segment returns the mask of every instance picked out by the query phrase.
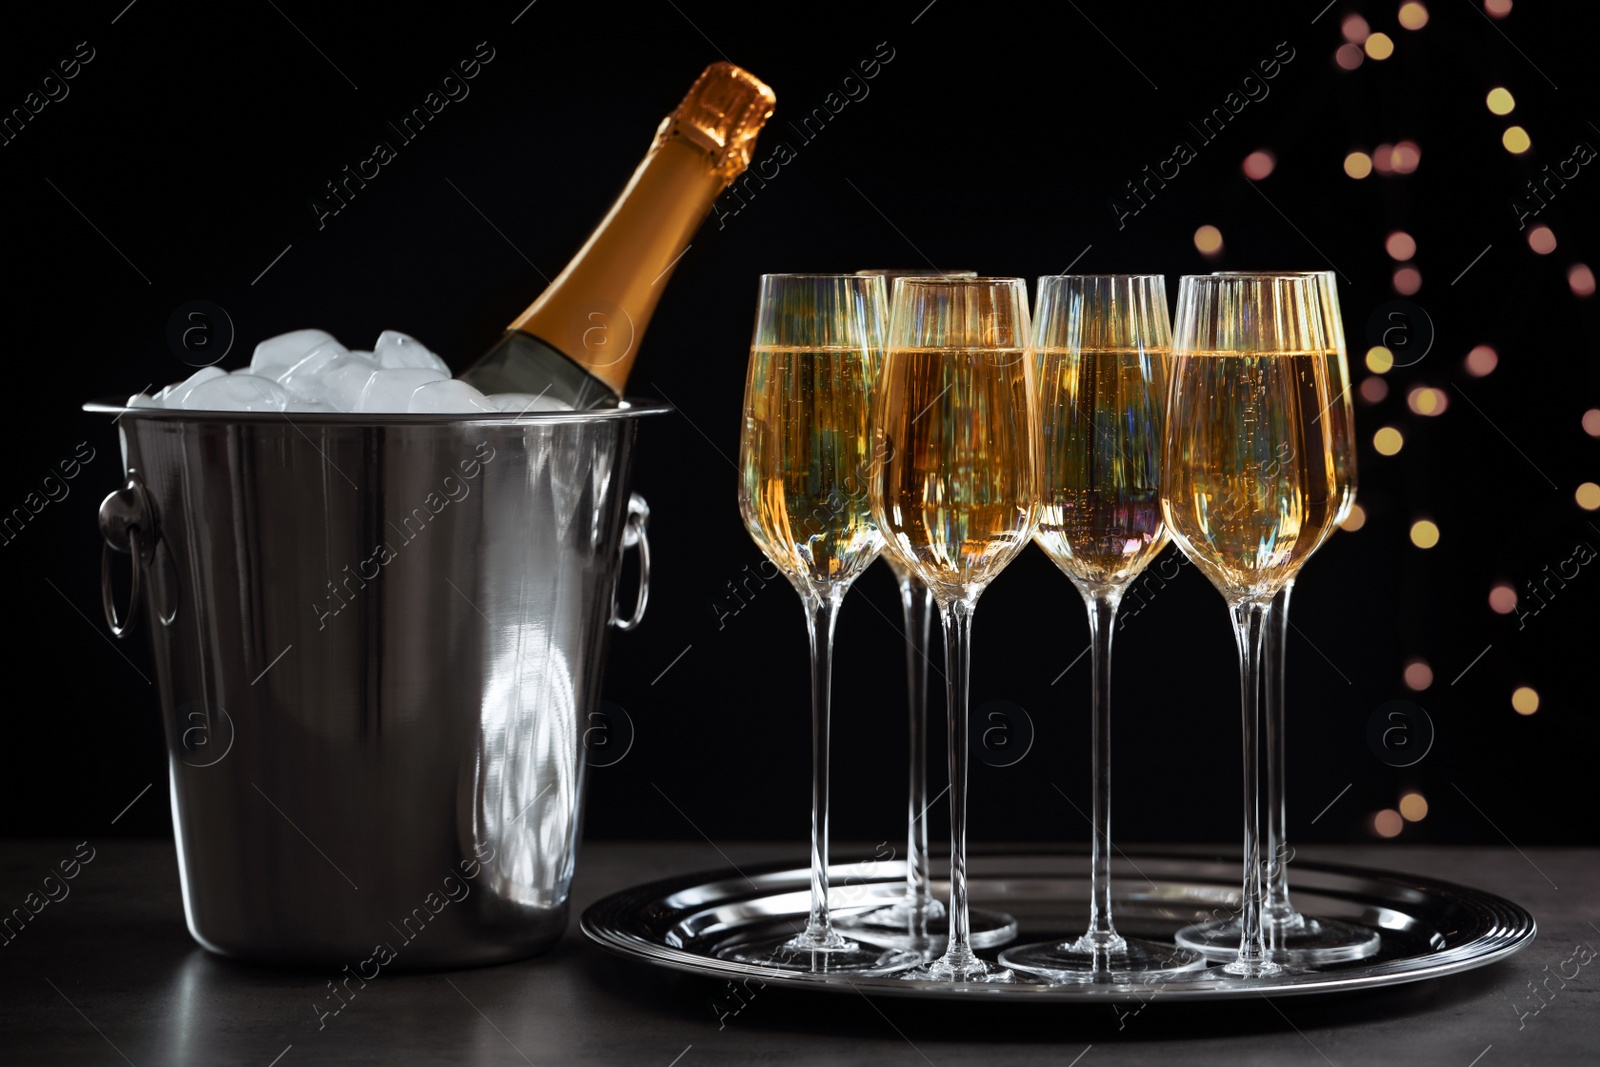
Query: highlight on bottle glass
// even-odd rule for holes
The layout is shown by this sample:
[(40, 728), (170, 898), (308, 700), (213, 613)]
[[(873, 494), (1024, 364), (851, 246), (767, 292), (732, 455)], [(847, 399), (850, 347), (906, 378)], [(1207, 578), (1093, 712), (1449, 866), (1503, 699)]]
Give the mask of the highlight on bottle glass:
[(1329, 532), (1340, 510), (1332, 424), (1320, 415), (1330, 404), (1323, 298), (1314, 279), (1303, 275), (1183, 276), (1174, 325), (1174, 363), (1163, 454), (1162, 511), (1174, 541), (1221, 592), (1230, 609), (1240, 656), (1243, 755), (1244, 856), (1241, 939), (1227, 972), (1254, 978), (1281, 973), (1283, 966), (1272, 961), (1263, 935), (1262, 912), (1265, 880), (1257, 746), (1262, 658), (1273, 600)]
[(847, 939), (834, 929), (828, 900), (829, 746), (832, 649), (836, 618), (846, 591), (879, 554), (882, 542), (869, 508), (867, 485), (871, 463), (869, 412), (882, 353), (886, 299), (883, 279), (848, 275), (763, 275), (746, 385), (740, 452), (739, 504), (746, 528), (765, 555), (782, 571), (801, 597), (810, 640), (813, 694), (813, 800), (810, 910), (803, 931), (775, 931), (722, 946), (719, 957), (778, 969), (825, 973), (884, 974), (912, 966), (921, 959), (916, 954)]
[(948, 942), (942, 957), (906, 975), (930, 981), (1006, 982), (1012, 973), (977, 957), (972, 944), (966, 881), (968, 678), (972, 618), (981, 592), (1028, 543), (1037, 514), (1038, 473), (1036, 373), (1028, 352), (1030, 329), (1025, 282), (1014, 278), (900, 278), (895, 281), (887, 352), (872, 415), (874, 453), (878, 458), (870, 485), (873, 516), (898, 555), (932, 592), (939, 608), (945, 639), (949, 712), (951, 856)]
[(1093, 831), (1091, 850), (1090, 919), (1086, 933), (1073, 940), (1014, 946), (1001, 954), (1000, 963), (1051, 981), (1147, 981), (1203, 966), (1203, 956), (1168, 942), (1124, 937), (1113, 926), (1110, 868), (1110, 695), (1112, 639), (1117, 611), (1125, 590), (1169, 543), (1160, 502), (1161, 435), (1172, 352), (1164, 279), (1159, 274), (1041, 277), (1033, 334), (1035, 357), (1041, 370), (1040, 401), (1042, 472), (1039, 519), (1033, 539), (1075, 586), (1087, 606), (1092, 655)]

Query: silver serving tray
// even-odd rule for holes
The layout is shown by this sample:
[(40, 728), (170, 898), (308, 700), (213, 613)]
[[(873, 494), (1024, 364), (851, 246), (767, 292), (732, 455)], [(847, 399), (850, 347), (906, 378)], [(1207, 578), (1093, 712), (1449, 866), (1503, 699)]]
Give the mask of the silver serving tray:
[[(659, 966), (720, 979), (755, 979), (778, 987), (942, 999), (1101, 1002), (1159, 995), (1163, 1000), (1343, 992), (1414, 982), (1479, 967), (1510, 956), (1533, 941), (1536, 921), (1523, 907), (1481, 890), (1412, 875), (1295, 860), (1289, 874), (1294, 903), (1302, 912), (1364, 924), (1381, 934), (1380, 952), (1367, 959), (1249, 980), (1227, 975), (1216, 965), (1162, 982), (1051, 985), (1022, 978), (1013, 984), (945, 983), (786, 972), (714, 958), (719, 946), (801, 927), (808, 910), (809, 869), (777, 865), (685, 875), (629, 889), (595, 902), (582, 916), (581, 929), (592, 940), (613, 953)], [(1168, 853), (1125, 856), (1113, 863), (1114, 916), (1119, 933), (1166, 940), (1187, 923), (1236, 914), (1240, 899), (1238, 861)], [(970, 904), (1008, 911), (1020, 921), (1019, 943), (1076, 936), (1084, 930), (1088, 914), (1087, 858), (1081, 855), (1028, 852), (969, 856)], [(903, 862), (870, 862), (830, 867), (830, 899), (837, 915), (855, 912), (895, 899), (905, 885)], [(936, 895), (947, 896), (948, 886), (935, 885)], [(980, 954), (992, 960), (998, 949)]]

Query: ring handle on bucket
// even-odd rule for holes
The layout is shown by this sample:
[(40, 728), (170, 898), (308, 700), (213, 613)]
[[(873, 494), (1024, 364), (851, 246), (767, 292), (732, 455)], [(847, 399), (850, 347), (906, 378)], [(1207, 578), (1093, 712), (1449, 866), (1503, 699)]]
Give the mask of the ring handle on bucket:
[(637, 627), (643, 619), (648, 601), (651, 556), (647, 532), (649, 509), (647, 502), (638, 493), (632, 493), (629, 498), (628, 514), (619, 551), (623, 552), (636, 545), (639, 553), (639, 585), (632, 614), (626, 620), (619, 617), (616, 607), (615, 590), (613, 590), (611, 624), (622, 631), (629, 631)]
[[(100, 506), (98, 520), (104, 541), (101, 572), (103, 610), (112, 633), (119, 638), (124, 637), (131, 626), (142, 592), (142, 573), (152, 561), (157, 537), (154, 528), (154, 514), (148, 494), (137, 472), (129, 470), (127, 485), (107, 495)], [(111, 554), (113, 550), (132, 554), (132, 582), (128, 610), (118, 619), (111, 582)]]

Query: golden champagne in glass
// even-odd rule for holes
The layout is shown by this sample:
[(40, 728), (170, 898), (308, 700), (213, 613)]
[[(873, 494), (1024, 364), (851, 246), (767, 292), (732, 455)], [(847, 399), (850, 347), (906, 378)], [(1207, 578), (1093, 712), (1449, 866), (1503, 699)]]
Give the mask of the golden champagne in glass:
[(851, 584), (873, 561), (882, 545), (869, 508), (870, 413), (885, 329), (885, 288), (881, 278), (815, 274), (763, 276), (746, 383), (740, 454), (739, 510), (754, 541), (796, 588), (805, 609), (812, 664), (812, 795), (810, 908), (804, 931), (723, 945), (716, 953), (721, 958), (784, 970), (834, 974), (879, 975), (909, 968), (921, 959), (916, 953), (874, 946), (843, 937), (834, 929), (829, 899), (829, 798), (831, 674), (834, 631), (840, 605)]
[(878, 554), (883, 544), (870, 514), (867, 481), (871, 450), (868, 433), (871, 393), (877, 371), (876, 352), (866, 357), (858, 347), (753, 347), (748, 370), (740, 502), (746, 528), (759, 547), (802, 593), (813, 588), (823, 591), (840, 582), (854, 580)]
[[(1319, 964), (1360, 959), (1374, 954), (1382, 944), (1376, 931), (1358, 924), (1300, 914), (1289, 900), (1287, 857), (1293, 854), (1287, 843), (1285, 674), (1290, 608), (1294, 579), (1285, 582), (1273, 601), (1264, 657), (1266, 684), (1263, 710), (1266, 746), (1265, 783), (1269, 869), (1263, 921), (1267, 940), (1274, 960), (1298, 964)], [(1355, 504), (1357, 483), (1354, 413), (1346, 344), (1333, 271), (1273, 272), (1312, 279), (1320, 294), (1324, 327), (1324, 361), (1330, 394), (1318, 420), (1327, 423), (1331, 438), (1337, 503), (1335, 525), (1344, 521)], [(1243, 927), (1236, 918), (1184, 927), (1176, 936), (1177, 943), (1216, 960), (1235, 956)], [(1328, 527), (1323, 539), (1330, 537), (1334, 526)]]
[(942, 957), (907, 974), (907, 978), (940, 981), (1011, 981), (1011, 972), (989, 964), (974, 953), (966, 883), (968, 689), (972, 617), (981, 591), (1029, 541), (1036, 516), (1039, 472), (1036, 432), (1037, 399), (1025, 286), (1020, 279), (900, 278), (895, 285), (887, 350), (872, 417), (876, 467), (871, 486), (873, 515), (891, 548), (932, 592), (940, 610), (946, 645), (946, 677), (949, 702), (951, 862), (948, 944)]
[[(860, 939), (925, 952), (938, 949), (948, 938), (948, 916), (943, 904), (931, 892), (932, 875), (926, 814), (929, 804), (927, 761), (927, 675), (931, 662), (929, 638), (936, 607), (933, 594), (909, 566), (887, 547), (880, 557), (895, 574), (901, 600), (904, 627), (909, 719), (908, 752), (906, 887), (898, 900), (842, 918), (838, 925)], [(1015, 936), (1018, 924), (1012, 916), (997, 911), (973, 909), (969, 913), (970, 939), (976, 949), (1005, 943)], [(888, 285), (902, 277), (976, 278), (976, 271), (925, 269), (876, 269), (857, 271), (858, 275), (883, 277)]]
[(1111, 877), (1111, 667), (1116, 614), (1125, 590), (1168, 542), (1160, 501), (1163, 416), (1172, 353), (1164, 281), (1160, 275), (1084, 275), (1041, 278), (1033, 341), (1042, 371), (1040, 440), (1043, 459), (1040, 520), (1034, 539), (1077, 589), (1087, 606), (1091, 642), (1093, 778), (1090, 914), (1087, 930), (1074, 940), (1041, 942), (1008, 948), (999, 958), (1004, 965), (1057, 982), (1149, 982), (1204, 965), (1201, 955), (1158, 940), (1122, 937), (1113, 924)]
[(1223, 594), (1230, 608), (1239, 649), (1244, 760), (1244, 875), (1237, 954), (1226, 970), (1249, 977), (1278, 973), (1263, 936), (1264, 870), (1257, 745), (1262, 666), (1273, 601), (1337, 522), (1342, 494), (1336, 475), (1332, 424), (1321, 415), (1336, 398), (1329, 389), (1324, 301), (1312, 277), (1285, 275), (1185, 276), (1180, 283), (1163, 465), (1163, 513), (1175, 542)]

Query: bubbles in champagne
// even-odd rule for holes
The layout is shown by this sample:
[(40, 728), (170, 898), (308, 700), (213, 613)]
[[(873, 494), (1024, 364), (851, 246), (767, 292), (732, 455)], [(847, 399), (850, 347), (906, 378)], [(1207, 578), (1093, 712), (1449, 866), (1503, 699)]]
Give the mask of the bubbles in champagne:
[(744, 428), (741, 444), (741, 509), (747, 529), (765, 554), (801, 589), (823, 594), (852, 581), (876, 558), (882, 542), (870, 512), (867, 489), (872, 461), (868, 421), (875, 366), (862, 348), (757, 347), (753, 350), (746, 387)]
[(1164, 514), (1174, 537), (1225, 596), (1255, 599), (1273, 595), (1329, 533), (1339, 513), (1341, 493), (1334, 471), (1331, 424), (1317, 416), (1327, 403), (1326, 366), (1323, 353), (1186, 353), (1176, 361), (1165, 463)]
[(936, 593), (957, 599), (975, 595), (1028, 543), (1037, 514), (1038, 456), (1033, 421), (1037, 410), (1033, 379), (1035, 362), (1021, 349), (949, 348), (931, 349), (891, 349), (880, 383), (877, 453), (883, 458), (872, 484), (874, 511), (897, 552)]
[(1089, 590), (1122, 586), (1131, 581), (1168, 543), (1160, 505), (1161, 410), (1165, 402), (1170, 356), (1166, 350), (1039, 351), (1043, 375), (1041, 384), (1043, 480), (1036, 541), (1064, 573)]

